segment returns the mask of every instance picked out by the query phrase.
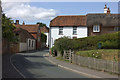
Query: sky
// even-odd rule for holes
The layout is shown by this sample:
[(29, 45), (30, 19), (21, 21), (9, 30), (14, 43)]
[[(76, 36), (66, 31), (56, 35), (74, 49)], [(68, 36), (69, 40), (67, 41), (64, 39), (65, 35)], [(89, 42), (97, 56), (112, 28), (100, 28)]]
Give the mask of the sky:
[(49, 28), (50, 20), (51, 20), (55, 18), (56, 16), (63, 15), (85, 15), (89, 13), (103, 13), (104, 11), (104, 6), (106, 3), (109, 8), (110, 8), (111, 12), (111, 13), (116, 14), (118, 13), (118, 2), (6, 2), (2, 3), (2, 9), (4, 13), (5, 13), (7, 17), (11, 17), (14, 20), (19, 19), (20, 21), (20, 23), (21, 25), (24, 20), (25, 24), (36, 24), (37, 22), (41, 22), (45, 23)]

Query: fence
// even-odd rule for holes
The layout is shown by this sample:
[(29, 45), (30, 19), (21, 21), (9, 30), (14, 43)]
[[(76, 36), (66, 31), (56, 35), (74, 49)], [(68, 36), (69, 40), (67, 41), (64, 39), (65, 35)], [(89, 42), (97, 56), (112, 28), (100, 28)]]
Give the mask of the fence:
[[(110, 72), (115, 73), (117, 73), (118, 75), (119, 71), (119, 66), (120, 62), (118, 65), (118, 62), (105, 60), (101, 59), (98, 59), (89, 57), (85, 57), (79, 56), (75, 54), (73, 52), (68, 54), (72, 54), (72, 56), (69, 56), (69, 61), (72, 63), (82, 66), (97, 70)], [(71, 52), (70, 50), (69, 52)]]

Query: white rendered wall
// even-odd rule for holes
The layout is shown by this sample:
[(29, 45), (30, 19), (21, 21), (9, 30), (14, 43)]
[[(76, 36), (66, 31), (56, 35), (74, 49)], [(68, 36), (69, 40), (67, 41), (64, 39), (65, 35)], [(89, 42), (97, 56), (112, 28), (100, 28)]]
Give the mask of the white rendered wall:
[(27, 49), (27, 43), (19, 43), (19, 52), (26, 51)]
[[(35, 47), (36, 43), (35, 45), (36, 41), (33, 39), (29, 39), (27, 41), (27, 50), (35, 50), (37, 48)], [(29, 44), (29, 40), (30, 40), (30, 47)], [(33, 42), (33, 47), (32, 44), (32, 40)]]
[(51, 38), (50, 43), (50, 49), (53, 45), (55, 40), (57, 39), (65, 36), (71, 38), (72, 39), (74, 37), (80, 38), (87, 37), (87, 27), (77, 27), (77, 35), (73, 35), (73, 27), (63, 27), (63, 35), (59, 35), (59, 27), (51, 27), (50, 30), (50, 40)]

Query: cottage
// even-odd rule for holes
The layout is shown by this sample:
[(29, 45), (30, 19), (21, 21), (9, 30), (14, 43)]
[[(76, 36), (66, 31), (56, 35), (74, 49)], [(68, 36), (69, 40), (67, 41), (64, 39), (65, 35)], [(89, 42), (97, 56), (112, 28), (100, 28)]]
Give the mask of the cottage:
[(50, 26), (50, 48), (54, 45), (54, 41), (57, 39), (65, 36), (71, 38), (71, 39), (76, 38), (80, 38), (87, 37), (87, 31), (86, 20), (86, 16), (82, 15), (72, 15), (70, 16), (58, 16), (52, 20), (51, 19)]
[(18, 28), (21, 28), (27, 30), (36, 40), (36, 49), (40, 49), (41, 48), (40, 35), (41, 35), (40, 28), (38, 24), (32, 25), (25, 25), (24, 21), (22, 25), (19, 24), (19, 20), (16, 20), (15, 26)]
[(118, 14), (87, 14), (87, 22), (88, 32), (88, 36), (92, 36), (104, 34), (109, 33), (115, 32), (119, 30), (119, 29), (118, 25), (119, 27), (118, 22)]
[(119, 23), (119, 17), (118, 15), (120, 14), (111, 14), (110, 12), (110, 8), (106, 7), (108, 6), (106, 4), (104, 8), (104, 13), (90, 14), (84, 15), (80, 15), (64, 16), (58, 16), (52, 20), (50, 22), (50, 48), (54, 46), (54, 42), (55, 40), (64, 36), (71, 38), (71, 39), (76, 38), (81, 38), (91, 36), (99, 35), (103, 34), (110, 33), (120, 30), (118, 26), (120, 26), (118, 23)]
[(18, 38), (19, 43), (18, 47), (19, 45), (18, 49), (19, 47), (18, 51), (19, 50), (18, 52), (26, 51), (31, 50), (35, 50), (36, 48), (35, 44), (36, 46), (36, 40), (35, 39), (28, 31), (21, 28), (18, 28), (14, 30), (14, 32)]

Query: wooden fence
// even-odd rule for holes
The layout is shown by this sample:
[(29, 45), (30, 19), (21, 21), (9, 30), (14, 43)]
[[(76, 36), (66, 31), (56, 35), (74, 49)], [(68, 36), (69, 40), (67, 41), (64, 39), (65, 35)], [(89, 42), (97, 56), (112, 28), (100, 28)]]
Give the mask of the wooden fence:
[[(110, 61), (106, 60), (93, 58), (89, 57), (85, 57), (79, 56), (75, 54), (71, 51), (64, 51), (64, 57), (63, 55), (64, 59), (66, 54), (67, 58), (65, 58), (69, 60), (69, 62), (82, 66), (97, 70), (104, 71), (105, 71), (118, 74), (119, 72), (119, 67), (120, 63), (114, 61)], [(70, 55), (71, 53), (71, 57)]]

